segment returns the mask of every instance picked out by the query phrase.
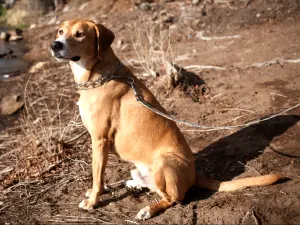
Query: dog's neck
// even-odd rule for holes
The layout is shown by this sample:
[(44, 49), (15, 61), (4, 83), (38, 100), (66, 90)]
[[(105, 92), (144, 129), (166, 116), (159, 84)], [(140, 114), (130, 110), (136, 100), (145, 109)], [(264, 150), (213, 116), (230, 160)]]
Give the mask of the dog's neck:
[(105, 51), (104, 58), (103, 56), (100, 60), (97, 56), (93, 59), (85, 59), (83, 58), (78, 61), (74, 62), (75, 61), (70, 61), (70, 65), (73, 73), (75, 82), (78, 83), (82, 84), (88, 81), (90, 81), (100, 76), (104, 76), (108, 74), (109, 73), (114, 73), (116, 70), (116, 63), (118, 59), (111, 48), (110, 48)]

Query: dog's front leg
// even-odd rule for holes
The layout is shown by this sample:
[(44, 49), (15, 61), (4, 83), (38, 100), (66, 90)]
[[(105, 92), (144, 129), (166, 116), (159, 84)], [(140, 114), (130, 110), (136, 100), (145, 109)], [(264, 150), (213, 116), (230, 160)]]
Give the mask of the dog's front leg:
[(108, 140), (103, 138), (104, 139), (92, 139), (92, 163), (93, 181), (93, 185), (92, 189), (88, 190), (86, 194), (87, 199), (83, 200), (79, 205), (80, 208), (87, 210), (91, 210), (97, 203), (99, 195), (104, 191), (104, 175), (107, 162), (108, 154), (110, 146), (111, 146)]

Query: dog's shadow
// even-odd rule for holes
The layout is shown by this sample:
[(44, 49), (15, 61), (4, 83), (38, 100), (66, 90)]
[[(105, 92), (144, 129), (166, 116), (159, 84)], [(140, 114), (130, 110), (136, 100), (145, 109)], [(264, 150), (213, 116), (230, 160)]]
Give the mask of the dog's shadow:
[[(197, 173), (218, 180), (231, 180), (235, 177), (245, 172), (245, 166), (247, 162), (258, 157), (263, 152), (273, 139), (275, 137), (282, 134), (300, 120), (300, 116), (287, 115), (273, 118), (273, 119), (255, 124), (238, 131), (226, 137), (222, 138), (195, 154), (195, 162)], [(210, 191), (201, 191), (197, 188), (192, 188), (186, 195), (186, 197), (183, 203), (188, 204), (187, 203), (207, 198), (214, 193)], [(289, 155), (279, 152), (275, 150), (276, 153), (287, 156)], [(271, 151), (272, 147), (270, 147)]]

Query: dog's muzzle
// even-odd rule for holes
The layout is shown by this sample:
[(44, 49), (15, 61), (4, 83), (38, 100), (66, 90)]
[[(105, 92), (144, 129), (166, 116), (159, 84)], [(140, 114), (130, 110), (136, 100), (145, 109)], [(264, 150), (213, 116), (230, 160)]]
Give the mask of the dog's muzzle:
[(62, 42), (58, 41), (54, 41), (50, 46), (52, 51), (53, 56), (57, 58), (58, 59), (62, 59), (76, 61), (80, 60), (81, 57), (80, 56), (68, 57), (63, 53), (64, 48), (64, 44)]
[(51, 48), (53, 52), (57, 52), (63, 49), (63, 44), (59, 41), (55, 41), (51, 44)]

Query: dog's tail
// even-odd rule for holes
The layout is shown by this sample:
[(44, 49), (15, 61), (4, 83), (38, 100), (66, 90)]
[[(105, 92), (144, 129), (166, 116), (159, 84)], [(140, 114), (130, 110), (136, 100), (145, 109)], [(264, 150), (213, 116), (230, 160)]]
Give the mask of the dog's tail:
[(204, 188), (211, 190), (220, 191), (226, 192), (233, 191), (243, 188), (253, 186), (261, 186), (270, 185), (275, 183), (284, 177), (278, 174), (270, 174), (268, 175), (264, 175), (262, 176), (245, 178), (229, 181), (219, 181), (207, 178), (204, 178), (199, 176), (197, 177), (196, 186)]

